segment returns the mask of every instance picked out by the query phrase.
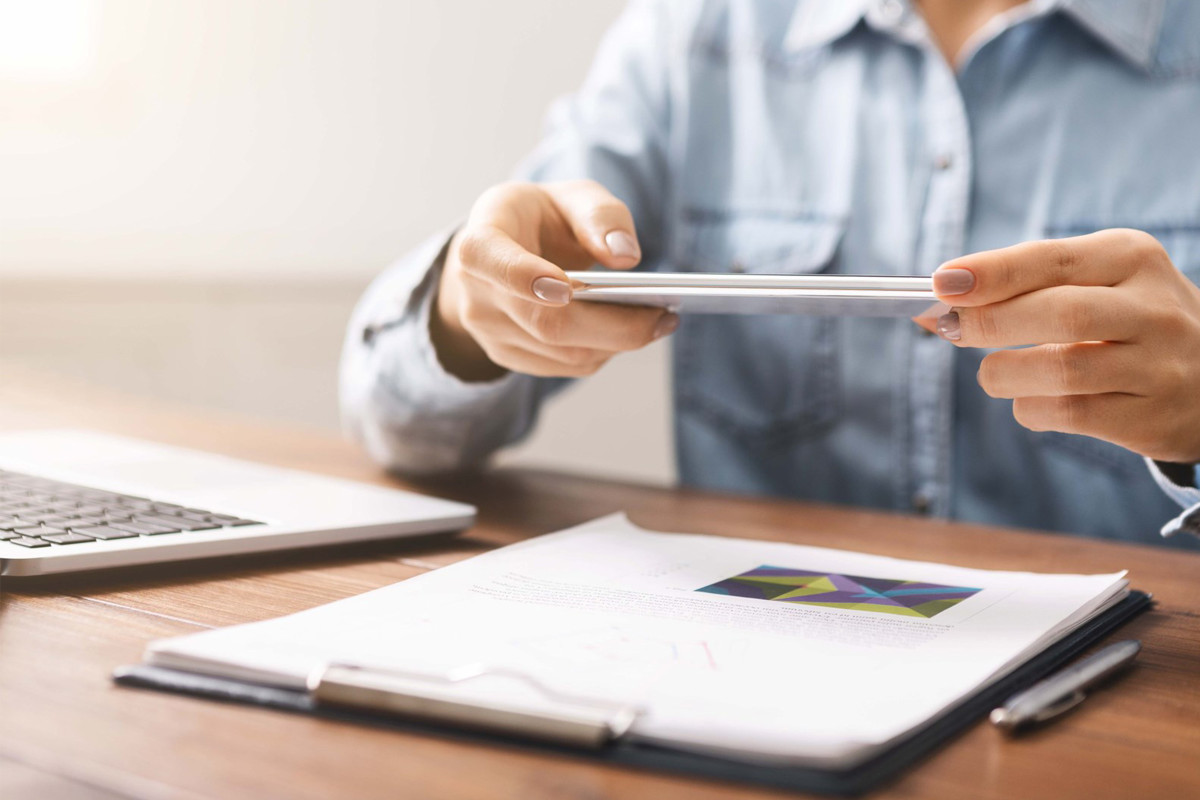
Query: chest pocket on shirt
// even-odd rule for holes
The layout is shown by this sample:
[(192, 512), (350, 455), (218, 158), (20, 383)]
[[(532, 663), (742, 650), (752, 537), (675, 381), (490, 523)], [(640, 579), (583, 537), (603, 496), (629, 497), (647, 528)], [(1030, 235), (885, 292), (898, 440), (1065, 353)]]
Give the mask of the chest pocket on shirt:
[[(685, 315), (675, 338), (675, 378), (679, 410), (739, 436), (779, 440), (782, 444), (813, 434), (832, 425), (840, 414), (840, 386), (838, 320), (833, 317), (778, 315)], [(840, 221), (800, 220), (748, 214), (693, 217), (682, 224), (677, 270), (721, 273), (806, 274), (832, 271), (844, 228)]]

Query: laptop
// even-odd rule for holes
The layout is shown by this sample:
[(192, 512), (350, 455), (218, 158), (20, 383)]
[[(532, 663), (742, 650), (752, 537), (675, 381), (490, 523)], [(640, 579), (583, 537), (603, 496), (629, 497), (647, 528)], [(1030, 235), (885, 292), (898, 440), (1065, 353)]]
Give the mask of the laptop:
[(402, 491), (256, 464), (220, 456), (84, 430), (42, 430), (0, 434), (0, 576), (30, 576), (343, 543), (460, 530), (472, 524), (476, 510), (469, 505)]

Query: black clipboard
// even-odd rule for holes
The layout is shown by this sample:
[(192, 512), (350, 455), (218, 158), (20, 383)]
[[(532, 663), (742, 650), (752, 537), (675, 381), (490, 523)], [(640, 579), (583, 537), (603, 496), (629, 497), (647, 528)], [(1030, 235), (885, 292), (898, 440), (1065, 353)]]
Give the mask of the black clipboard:
[(1033, 657), (1005, 677), (958, 703), (931, 723), (896, 741), (889, 748), (850, 769), (838, 770), (807, 767), (767, 765), (695, 753), (620, 738), (600, 749), (584, 749), (551, 742), (467, 729), (370, 712), (318, 705), (309, 693), (146, 665), (123, 667), (114, 672), (114, 681), (121, 686), (155, 689), (228, 702), (253, 705), (403, 731), (597, 761), (637, 769), (669, 772), (706, 779), (759, 785), (792, 791), (851, 797), (880, 787), (939, 749), (1013, 695), (1060, 668), (1153, 605), (1151, 595), (1137, 590)]

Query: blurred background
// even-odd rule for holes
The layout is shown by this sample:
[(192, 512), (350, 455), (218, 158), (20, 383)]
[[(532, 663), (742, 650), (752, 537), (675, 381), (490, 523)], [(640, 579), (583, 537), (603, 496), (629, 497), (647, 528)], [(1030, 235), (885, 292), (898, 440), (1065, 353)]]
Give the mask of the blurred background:
[[(482, 189), (503, 179), (536, 140), (549, 102), (579, 85), (604, 30), (625, 1), (474, 0), (0, 0), (0, 360), (195, 405), (336, 431), (336, 368), (342, 336), (353, 305), (371, 278), (426, 236), (459, 222)], [(554, 403), (531, 440), (501, 460), (665, 483), (674, 481), (669, 427), (667, 351), (664, 344), (619, 359)]]

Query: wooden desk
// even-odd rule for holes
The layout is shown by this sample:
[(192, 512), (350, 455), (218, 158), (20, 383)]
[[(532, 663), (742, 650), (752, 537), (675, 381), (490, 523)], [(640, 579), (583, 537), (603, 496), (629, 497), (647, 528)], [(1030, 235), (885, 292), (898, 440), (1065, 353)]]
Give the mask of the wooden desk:
[[(979, 567), (1071, 572), (1131, 571), (1134, 585), (1155, 594), (1159, 606), (1122, 632), (1143, 639), (1145, 650), (1136, 668), (1060, 723), (1014, 742), (984, 723), (907, 774), (878, 796), (935, 798), (1198, 797), (1200, 789), (1200, 556), (1169, 551), (809, 505), (663, 490), (529, 471), (503, 471), (470, 481), (424, 487), (479, 504), (481, 521), (469, 534), (453, 540), (402, 542), (78, 576), (49, 583), (6, 582), (0, 604), (0, 797), (421, 798), (702, 798), (779, 796), (776, 792), (600, 766), (579, 761), (373, 729), (112, 686), (108, 677), (114, 666), (137, 661), (147, 640), (292, 612), (394, 582), (490, 548), (624, 508), (642, 526), (801, 542)], [(88, 387), (9, 371), (0, 392), (0, 429), (70, 425), (90, 427), (382, 484), (391, 483), (355, 447), (329, 435), (156, 405)]]

